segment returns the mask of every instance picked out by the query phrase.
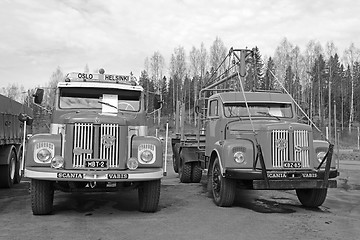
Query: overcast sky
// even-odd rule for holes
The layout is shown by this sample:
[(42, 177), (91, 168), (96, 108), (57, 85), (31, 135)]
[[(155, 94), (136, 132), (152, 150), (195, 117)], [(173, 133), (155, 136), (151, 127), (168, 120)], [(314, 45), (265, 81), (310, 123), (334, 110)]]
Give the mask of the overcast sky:
[(128, 74), (132, 71), (137, 78), (144, 67), (144, 59), (151, 56), (155, 51), (159, 51), (165, 58), (167, 69), (170, 56), (176, 47), (183, 46), (188, 54), (192, 46), (199, 47), (202, 41), (208, 49), (218, 35), (228, 47), (242, 48), (258, 46), (263, 56), (271, 56), (284, 36), (292, 43), (299, 46), (302, 52), (310, 40), (319, 41), (324, 47), (327, 41), (333, 41), (338, 48), (340, 54), (354, 42), (356, 47), (360, 47), (360, 1), (352, 0), (231, 0), (110, 0), (0, 0), (0, 11), (1, 32), (0, 39), (0, 64), (1, 88), (13, 83), (23, 85), (26, 89), (46, 85), (49, 81), (51, 75), (59, 65), (63, 72), (82, 71), (87, 63), (91, 71), (103, 67), (107, 73)]

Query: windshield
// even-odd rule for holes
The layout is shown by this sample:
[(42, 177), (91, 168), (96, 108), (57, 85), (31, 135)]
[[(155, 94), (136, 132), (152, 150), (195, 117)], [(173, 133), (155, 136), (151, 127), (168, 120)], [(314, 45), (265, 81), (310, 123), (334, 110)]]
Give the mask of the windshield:
[[(264, 116), (282, 118), (291, 118), (293, 117), (292, 108), (290, 103), (248, 103), (250, 113), (252, 117), (259, 116)], [(224, 113), (226, 117), (246, 117), (249, 115), (247, 110), (246, 107), (245, 103), (225, 103), (224, 106)]]
[(140, 111), (140, 105), (141, 91), (126, 90), (120, 89), (115, 89), (87, 88), (79, 88), (75, 87), (73, 88), (68, 87), (66, 88), (60, 88), (60, 92), (59, 107), (62, 109), (97, 109), (110, 108), (114, 111), (120, 110), (125, 111)]

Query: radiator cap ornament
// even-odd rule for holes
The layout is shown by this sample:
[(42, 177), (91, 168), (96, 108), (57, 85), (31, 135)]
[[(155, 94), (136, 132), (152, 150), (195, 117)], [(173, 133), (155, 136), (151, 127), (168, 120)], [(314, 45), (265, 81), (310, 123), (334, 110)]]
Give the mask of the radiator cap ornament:
[(114, 136), (110, 135), (103, 135), (102, 138), (102, 145), (103, 143), (104, 147), (109, 148), (113, 145), (114, 145), (116, 138)]

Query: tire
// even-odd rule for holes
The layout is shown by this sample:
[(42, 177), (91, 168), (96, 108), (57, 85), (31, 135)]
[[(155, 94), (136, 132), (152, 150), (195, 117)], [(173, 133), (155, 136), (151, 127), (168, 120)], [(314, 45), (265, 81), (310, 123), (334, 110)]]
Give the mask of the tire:
[(13, 148), (11, 146), (9, 149), (8, 147), (8, 151), (7, 155), (5, 152), (5, 156), (7, 157), (7, 162), (10, 164), (0, 166), (0, 187), (3, 188), (11, 188), (13, 185), (15, 181), (16, 171), (16, 154)]
[(296, 189), (296, 193), (298, 198), (302, 205), (306, 207), (315, 208), (322, 205), (324, 202), (326, 198), (327, 194), (327, 188), (323, 189)]
[(179, 168), (175, 157), (173, 153), (173, 168), (175, 173), (178, 173), (179, 172)]
[(191, 181), (191, 182), (195, 183), (199, 183), (201, 181), (202, 175), (202, 170), (198, 163), (196, 162), (195, 162), (193, 163), (192, 164)]
[(18, 153), (16, 165), (15, 177), (14, 182), (16, 184), (20, 183), (22, 178), (23, 174), (21, 170), (21, 167), (23, 163), (23, 159), (22, 157), (23, 151), (22, 153), (23, 149), (21, 146), (19, 153), (18, 151)]
[(54, 191), (53, 182), (33, 179), (31, 181), (31, 197), (32, 209), (33, 215), (46, 215), (51, 213), (53, 208)]
[(236, 183), (234, 180), (223, 177), (221, 173), (219, 160), (220, 159), (216, 158), (213, 165), (211, 176), (211, 182), (213, 199), (216, 205), (222, 207), (231, 207), (233, 204), (235, 197), (236, 187)]
[(191, 177), (192, 177), (191, 173), (192, 171), (192, 167), (190, 163), (184, 163), (181, 160), (179, 170), (179, 174), (180, 182), (185, 183), (190, 183), (191, 181)]
[(139, 205), (139, 211), (144, 212), (156, 212), (158, 208), (159, 200), (160, 196), (161, 180), (159, 179), (160, 180), (155, 180), (151, 181), (143, 182), (138, 189)]

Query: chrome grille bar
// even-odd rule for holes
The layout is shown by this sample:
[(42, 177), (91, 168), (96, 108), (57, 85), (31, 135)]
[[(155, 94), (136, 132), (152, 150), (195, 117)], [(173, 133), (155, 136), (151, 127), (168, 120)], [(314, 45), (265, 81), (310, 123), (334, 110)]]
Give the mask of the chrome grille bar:
[(301, 161), (303, 169), (304, 168), (306, 168), (310, 166), (309, 159), (309, 140), (308, 131), (304, 130), (298, 130), (294, 131), (294, 161)]
[(85, 158), (86, 159), (90, 158), (92, 157), (93, 149), (93, 124), (91, 123), (75, 123), (74, 130), (74, 137), (73, 141), (74, 146), (73, 157), (73, 167), (76, 168), (84, 167)]
[(289, 142), (289, 137), (288, 130), (273, 130), (272, 133), (272, 164), (274, 168), (279, 168), (283, 167), (283, 162), (289, 160), (289, 150), (288, 146)]
[(103, 159), (108, 159), (109, 161), (109, 167), (111, 168), (118, 167), (119, 165), (119, 128), (118, 124), (101, 124), (100, 137), (101, 135), (100, 144), (100, 158)]

